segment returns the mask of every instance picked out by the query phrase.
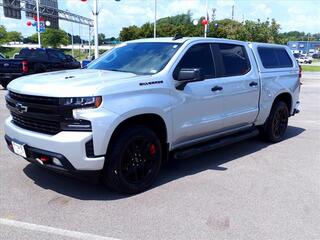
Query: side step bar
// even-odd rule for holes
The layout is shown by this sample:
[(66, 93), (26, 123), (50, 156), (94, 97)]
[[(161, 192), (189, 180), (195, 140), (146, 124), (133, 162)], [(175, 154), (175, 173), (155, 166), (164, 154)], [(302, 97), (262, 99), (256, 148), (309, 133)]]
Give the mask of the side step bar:
[(198, 154), (210, 151), (221, 147), (241, 141), (250, 138), (257, 136), (259, 134), (259, 130), (255, 128), (248, 131), (242, 132), (231, 135), (204, 143), (195, 145), (185, 149), (178, 150), (174, 152), (174, 158), (179, 159), (188, 158)]

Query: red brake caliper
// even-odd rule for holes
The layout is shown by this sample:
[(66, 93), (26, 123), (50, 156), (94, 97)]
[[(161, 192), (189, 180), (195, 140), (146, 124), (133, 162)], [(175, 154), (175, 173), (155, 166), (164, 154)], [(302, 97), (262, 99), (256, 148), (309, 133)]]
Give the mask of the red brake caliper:
[(156, 152), (156, 148), (154, 144), (151, 144), (149, 148), (149, 151), (150, 155), (154, 155)]

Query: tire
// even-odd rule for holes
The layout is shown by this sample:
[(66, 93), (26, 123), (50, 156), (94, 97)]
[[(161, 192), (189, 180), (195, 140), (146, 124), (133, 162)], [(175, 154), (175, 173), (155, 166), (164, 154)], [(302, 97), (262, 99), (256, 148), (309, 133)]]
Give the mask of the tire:
[(135, 125), (127, 128), (120, 132), (111, 143), (110, 147), (106, 155), (106, 160), (103, 172), (103, 180), (104, 184), (112, 188), (118, 192), (126, 194), (135, 194), (143, 191), (150, 187), (155, 180), (159, 172), (162, 160), (162, 152), (160, 140), (152, 130), (143, 126)]
[(266, 122), (262, 128), (261, 127), (260, 132), (264, 139), (270, 142), (275, 143), (282, 141), (284, 137), (288, 125), (289, 111), (287, 105), (283, 102), (281, 101), (277, 101), (279, 102), (275, 102), (272, 108), (269, 116)]

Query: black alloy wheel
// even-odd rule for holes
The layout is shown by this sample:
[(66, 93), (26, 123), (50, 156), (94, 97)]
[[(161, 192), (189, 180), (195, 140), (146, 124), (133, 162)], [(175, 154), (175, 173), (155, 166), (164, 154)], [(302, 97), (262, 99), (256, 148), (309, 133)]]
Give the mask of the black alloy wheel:
[(113, 139), (106, 155), (103, 178), (105, 184), (110, 187), (121, 193), (132, 194), (138, 193), (143, 191), (150, 187), (155, 180), (159, 172), (162, 159), (162, 153), (161, 142), (155, 133), (150, 129), (144, 126), (134, 125), (120, 131), (114, 139)]

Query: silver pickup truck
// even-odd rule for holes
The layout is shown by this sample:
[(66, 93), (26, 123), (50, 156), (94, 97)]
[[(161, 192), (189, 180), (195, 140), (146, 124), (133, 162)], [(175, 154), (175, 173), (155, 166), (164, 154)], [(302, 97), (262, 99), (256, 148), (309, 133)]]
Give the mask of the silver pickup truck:
[(5, 122), (5, 138), (10, 150), (31, 162), (43, 167), (66, 174), (77, 175), (88, 175), (98, 177), (106, 184), (118, 191), (131, 194), (140, 192), (148, 188), (155, 181), (162, 163), (173, 158), (185, 158), (260, 134), (265, 139), (271, 142), (279, 142), (284, 138), (289, 117), (299, 112), (299, 99), (301, 70), (287, 46), (259, 43), (250, 43), (223, 39), (201, 38), (158, 38), (132, 41), (121, 44), (92, 62), (84, 69), (64, 71), (26, 76), (15, 80), (9, 84), (6, 102), (11, 115)]

